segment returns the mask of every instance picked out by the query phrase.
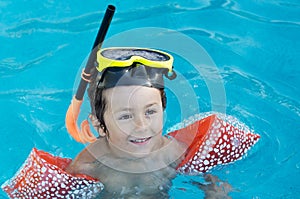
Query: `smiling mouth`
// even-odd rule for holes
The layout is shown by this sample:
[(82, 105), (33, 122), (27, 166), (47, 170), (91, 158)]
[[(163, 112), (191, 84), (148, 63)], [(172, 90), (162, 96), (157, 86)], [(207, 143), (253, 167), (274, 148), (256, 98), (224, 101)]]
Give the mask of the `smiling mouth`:
[(138, 144), (144, 144), (148, 142), (151, 138), (152, 137), (148, 137), (146, 138), (132, 139), (130, 141), (131, 143)]

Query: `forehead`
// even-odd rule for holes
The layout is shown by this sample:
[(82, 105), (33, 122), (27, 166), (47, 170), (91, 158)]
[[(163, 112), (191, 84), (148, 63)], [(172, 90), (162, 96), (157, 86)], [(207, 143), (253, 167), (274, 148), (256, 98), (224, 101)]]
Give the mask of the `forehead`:
[(106, 90), (103, 92), (103, 96), (104, 96), (108, 104), (108, 105), (112, 105), (112, 107), (119, 108), (119, 107), (128, 106), (145, 106), (152, 103), (161, 103), (161, 98), (159, 89), (142, 86), (118, 86)]

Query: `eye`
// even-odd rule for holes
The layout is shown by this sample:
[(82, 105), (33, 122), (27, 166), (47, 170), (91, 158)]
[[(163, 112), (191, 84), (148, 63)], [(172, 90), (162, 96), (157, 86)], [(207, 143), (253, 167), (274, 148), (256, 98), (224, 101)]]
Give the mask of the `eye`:
[(132, 115), (130, 114), (123, 114), (117, 118), (119, 119), (117, 120), (127, 120), (132, 119)]
[(158, 112), (154, 109), (147, 109), (145, 113), (146, 116), (153, 115), (154, 114)]

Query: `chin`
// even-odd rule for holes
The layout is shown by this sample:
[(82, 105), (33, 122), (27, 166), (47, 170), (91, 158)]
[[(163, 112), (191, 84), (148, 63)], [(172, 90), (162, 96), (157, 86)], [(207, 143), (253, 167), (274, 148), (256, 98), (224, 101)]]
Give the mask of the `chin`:
[(151, 156), (151, 151), (150, 150), (148, 151), (144, 151), (134, 152), (130, 152), (129, 155), (134, 158), (142, 158), (149, 157), (150, 154)]

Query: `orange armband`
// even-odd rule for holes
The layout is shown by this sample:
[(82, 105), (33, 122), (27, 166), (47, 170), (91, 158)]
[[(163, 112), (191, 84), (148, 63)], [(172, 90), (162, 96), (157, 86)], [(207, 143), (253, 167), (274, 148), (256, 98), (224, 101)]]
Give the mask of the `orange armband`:
[(10, 198), (81, 198), (93, 198), (103, 190), (103, 184), (98, 180), (86, 175), (81, 175), (77, 176), (67, 173), (64, 169), (71, 163), (71, 159), (52, 156), (51, 154), (41, 151), (34, 148), (31, 152), (26, 161), (12, 179), (9, 180), (2, 185), (2, 189), (7, 193)]
[[(260, 139), (260, 135), (253, 133), (247, 128), (239, 128), (239, 123), (232, 124), (218, 116), (218, 114), (214, 114), (209, 116), (183, 128), (170, 133), (168, 135), (172, 136), (179, 141), (183, 142), (188, 145), (187, 153), (183, 161), (178, 166), (178, 171), (189, 174), (198, 173), (203, 173), (218, 165), (222, 165), (230, 163), (242, 158), (245, 153)], [(244, 126), (242, 123), (240, 126)]]

